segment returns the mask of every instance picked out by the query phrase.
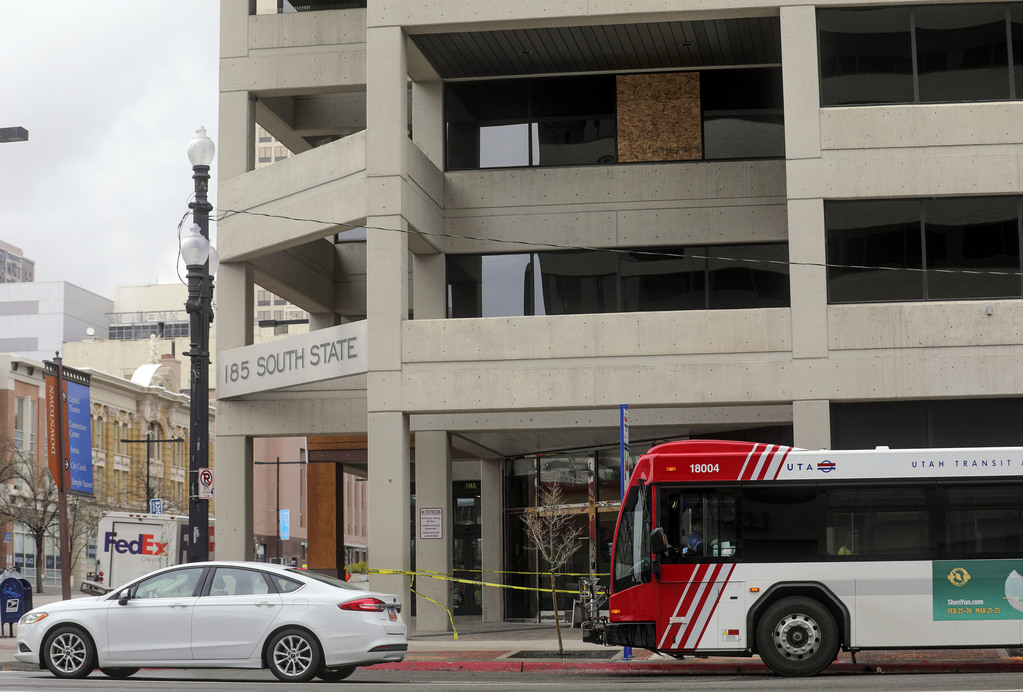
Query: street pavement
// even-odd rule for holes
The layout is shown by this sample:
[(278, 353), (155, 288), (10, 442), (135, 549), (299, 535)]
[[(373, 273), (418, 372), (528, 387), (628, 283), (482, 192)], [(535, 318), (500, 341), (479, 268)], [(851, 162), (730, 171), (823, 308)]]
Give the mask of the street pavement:
[[(582, 642), (580, 630), (562, 623), (562, 643), (564, 655), (560, 655), (556, 629), (553, 623), (482, 623), (475, 616), (455, 617), (455, 632), (421, 633), (416, 631), (414, 617), (409, 624), (409, 650), (404, 662), (374, 666), (373, 670), (436, 671), (546, 672), (569, 671), (655, 673), (698, 675), (771, 675), (758, 657), (747, 658), (735, 657), (685, 658), (681, 660), (636, 648), (630, 661), (625, 659), (621, 648), (610, 648)], [(855, 664), (849, 654), (844, 652), (823, 674), (1014, 672), (1023, 672), (1023, 654), (1019, 649), (937, 649), (933, 650), (865, 651), (857, 654)], [(28, 666), (15, 661), (16, 640), (12, 637), (0, 638), (0, 670), (29, 670)], [(35, 606), (61, 599), (59, 594), (34, 594)]]

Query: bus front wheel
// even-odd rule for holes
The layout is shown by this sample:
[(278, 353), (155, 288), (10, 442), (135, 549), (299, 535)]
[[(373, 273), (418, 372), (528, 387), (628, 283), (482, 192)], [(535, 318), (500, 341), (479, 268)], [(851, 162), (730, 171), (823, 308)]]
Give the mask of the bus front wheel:
[(791, 597), (780, 600), (766, 609), (758, 624), (756, 635), (759, 654), (766, 665), (780, 675), (801, 677), (817, 675), (835, 659), (839, 644), (838, 630), (834, 618), (826, 608), (811, 598)]

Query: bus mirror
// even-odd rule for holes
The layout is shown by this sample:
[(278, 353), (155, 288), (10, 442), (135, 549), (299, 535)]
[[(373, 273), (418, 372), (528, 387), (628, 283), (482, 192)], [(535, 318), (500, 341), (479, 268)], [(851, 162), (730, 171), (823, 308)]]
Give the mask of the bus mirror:
[(665, 554), (670, 548), (663, 527), (656, 527), (651, 533), (651, 549), (652, 553), (659, 556)]

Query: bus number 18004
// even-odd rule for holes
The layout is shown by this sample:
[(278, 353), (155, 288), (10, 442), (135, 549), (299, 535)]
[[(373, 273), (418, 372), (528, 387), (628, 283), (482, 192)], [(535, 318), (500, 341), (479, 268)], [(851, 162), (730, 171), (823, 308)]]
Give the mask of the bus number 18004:
[(709, 473), (719, 473), (719, 464), (690, 464), (690, 472), (696, 474)]

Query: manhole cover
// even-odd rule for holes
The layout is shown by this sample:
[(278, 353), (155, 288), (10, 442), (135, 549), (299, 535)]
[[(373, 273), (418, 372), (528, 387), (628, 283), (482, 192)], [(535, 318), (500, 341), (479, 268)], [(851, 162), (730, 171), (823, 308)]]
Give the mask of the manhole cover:
[(538, 659), (557, 658), (574, 659), (599, 660), (609, 660), (615, 657), (620, 651), (612, 649), (608, 651), (567, 651), (562, 655), (556, 650), (529, 650), (521, 651), (511, 654), (508, 658)]

